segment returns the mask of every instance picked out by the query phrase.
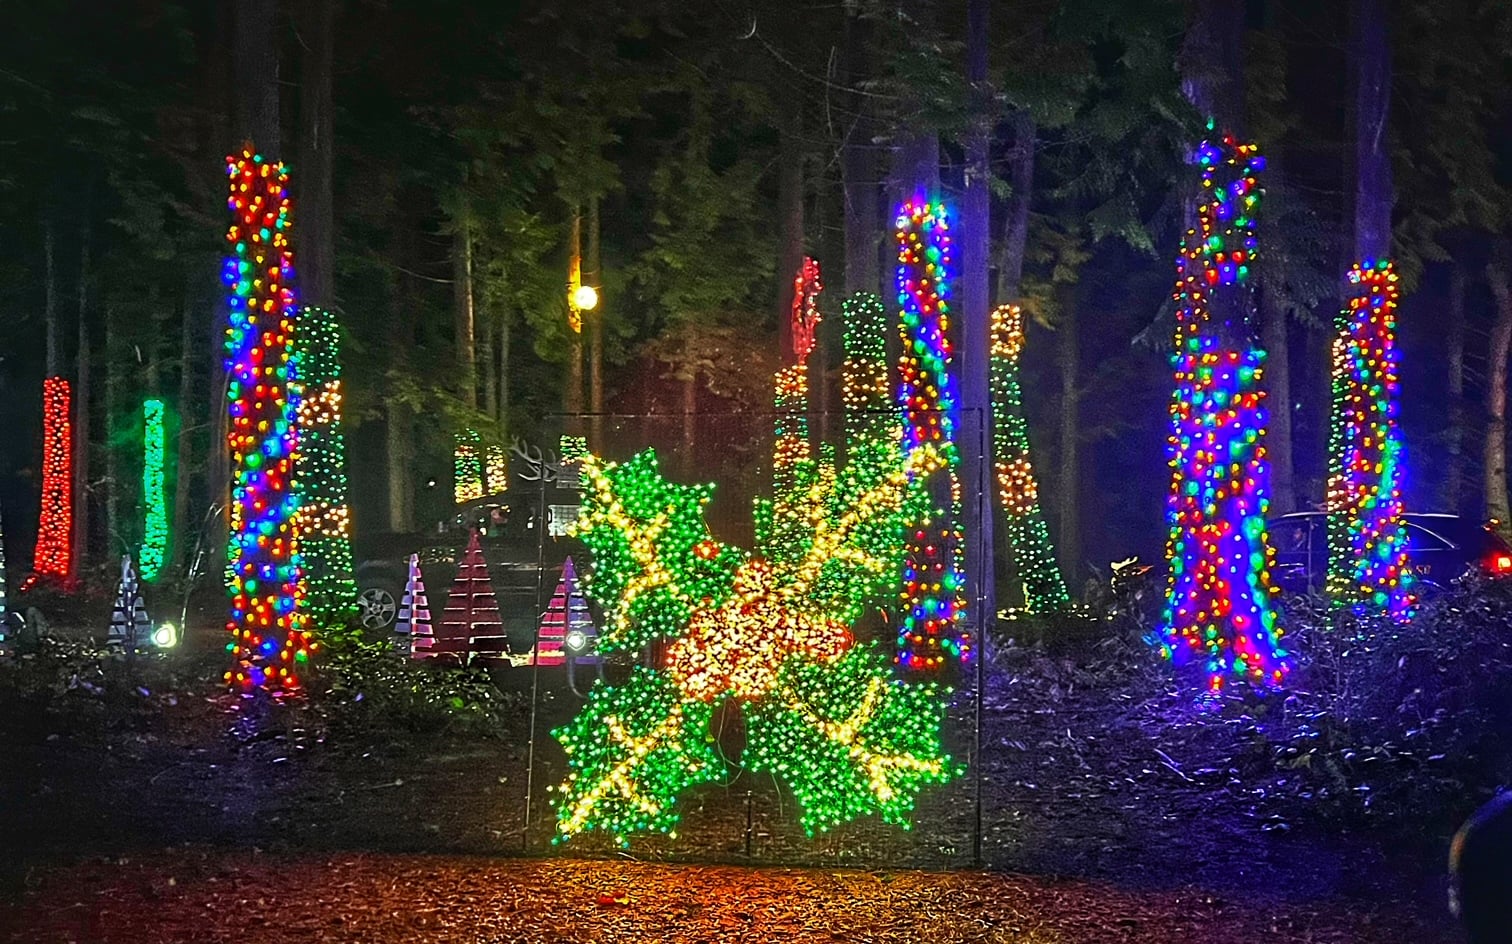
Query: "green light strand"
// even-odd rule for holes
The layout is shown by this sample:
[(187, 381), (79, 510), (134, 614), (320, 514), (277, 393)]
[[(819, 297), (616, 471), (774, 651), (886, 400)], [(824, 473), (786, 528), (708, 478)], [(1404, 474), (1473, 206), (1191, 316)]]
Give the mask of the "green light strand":
[(1038, 489), (1031, 458), (1028, 426), (1024, 413), (1018, 364), (1025, 338), (1022, 310), (1016, 305), (1003, 305), (992, 312), (991, 329), (990, 385), (993, 408), (994, 465), (1000, 502), (1004, 512), (1006, 537), (1018, 583), (1022, 585), (1025, 611), (1032, 614), (1065, 610), (1071, 602), (1038, 498)]
[(166, 437), (165, 420), (166, 409), (163, 400), (152, 398), (143, 401), (143, 447), (142, 500), (144, 512), (143, 541), (139, 551), (139, 570), (141, 579), (148, 582), (155, 581), (160, 575), (165, 562), (169, 531), (165, 477)]
[(295, 490), (301, 502), (297, 525), (303, 592), (301, 606), (316, 630), (345, 620), (355, 609), (356, 601), (342, 417), (342, 386), (340, 360), (340, 334), (334, 315), (323, 308), (306, 307), (295, 330), (293, 358), (297, 407), (298, 443), (294, 468)]

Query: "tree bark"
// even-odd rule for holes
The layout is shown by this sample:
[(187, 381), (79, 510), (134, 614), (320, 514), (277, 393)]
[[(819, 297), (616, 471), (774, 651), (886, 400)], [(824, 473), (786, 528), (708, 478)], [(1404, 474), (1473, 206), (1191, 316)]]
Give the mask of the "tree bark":
[(398, 399), (390, 399), (386, 405), (386, 447), (389, 530), (396, 533), (407, 533), (413, 530), (410, 467), (410, 456), (412, 419), (408, 405)]
[(76, 583), (81, 572), (87, 569), (89, 524), (90, 414), (90, 384), (91, 360), (88, 314), (88, 281), (90, 273), (90, 233), (86, 224), (81, 234), (80, 268), (77, 286), (78, 317), (77, 381), (74, 393), (73, 503), (73, 544), (69, 574), (69, 583)]
[(279, 98), (279, 61), (277, 37), (277, 0), (241, 0), (233, 5), (234, 31), (233, 67), (236, 78), (233, 111), (235, 146), (250, 140), (263, 155), (276, 159), (281, 153)]
[(1239, 134), (1243, 124), (1242, 40), (1245, 15), (1245, 0), (1196, 0), (1192, 18), (1179, 58), (1183, 92), (1203, 117), (1215, 118), (1220, 127)]
[(984, 642), (996, 611), (996, 576), (993, 534), (995, 500), (992, 494), (991, 403), (989, 388), (990, 330), (989, 279), (990, 235), (990, 140), (992, 93), (988, 83), (989, 0), (967, 0), (967, 77), (971, 87), (972, 124), (967, 141), (961, 241), (962, 357), (962, 401), (965, 408), (961, 426), (964, 441), (960, 443), (965, 491), (964, 523), (969, 539), (966, 549), (967, 594), (979, 611), (979, 640)]
[(104, 318), (104, 336), (103, 343), (105, 380), (103, 394), (105, 485), (105, 546), (110, 550), (134, 545), (131, 536), (124, 533), (120, 511), (123, 489), (119, 478), (120, 472), (119, 452), (124, 438), (120, 433), (121, 422), (120, 395), (121, 373), (125, 363), (114, 304), (106, 304)]
[(583, 283), (600, 291), (597, 307), (585, 314), (586, 325), (589, 329), (589, 409), (596, 414), (603, 410), (603, 324), (605, 299), (602, 288), (600, 199), (596, 196), (589, 199), (587, 210), (587, 234), (582, 277)]
[(307, 304), (328, 308), (334, 304), (333, 129), (332, 77), (334, 45), (335, 0), (304, 0), (301, 11), (304, 21), (303, 37), (305, 45), (302, 66), (300, 105), (302, 126), (299, 154), (299, 274), (301, 298)]
[(802, 132), (802, 117), (797, 103), (790, 105), (793, 110), (781, 132), (781, 150), (777, 198), (780, 230), (774, 304), (778, 333), (780, 364), (794, 364), (791, 307), (794, 296), (794, 280), (802, 265), (804, 254), (804, 172), (802, 147), (799, 137)]
[[(580, 322), (577, 330), (568, 327), (568, 356), (566, 385), (564, 391), (564, 412), (568, 414), (567, 427), (574, 430), (584, 407), (583, 393), (584, 347)], [(580, 205), (574, 204), (570, 211), (569, 240), (569, 273), (568, 284), (573, 287), (580, 283), (582, 268), (582, 213)]]
[(1267, 286), (1260, 292), (1261, 312), (1261, 345), (1267, 353), (1264, 372), (1265, 384), (1270, 405), (1267, 451), (1271, 461), (1271, 511), (1278, 514), (1297, 510), (1293, 445), (1292, 401), (1289, 350), (1289, 334), (1288, 313), (1277, 292)]
[(44, 312), (46, 337), (46, 353), (45, 358), (46, 376), (53, 377), (61, 375), (60, 334), (57, 313), (56, 294), (55, 238), (53, 225), (50, 219), (43, 219), (45, 286)]
[(500, 311), (498, 322), (498, 415), (503, 441), (508, 445), (511, 427), (510, 411), (511, 405), (509, 382), (509, 368), (511, 344), (511, 322), (510, 311)]
[(459, 388), (463, 401), (470, 410), (477, 409), (476, 333), (473, 278), (473, 246), (470, 213), (462, 196), (463, 206), (454, 222), (452, 246), (454, 308), (454, 335)]
[(1448, 322), (1446, 328), (1447, 366), (1447, 385), (1449, 397), (1448, 427), (1446, 431), (1448, 460), (1444, 480), (1444, 511), (1457, 514), (1462, 511), (1465, 471), (1464, 447), (1466, 420), (1465, 385), (1465, 353), (1467, 273), (1462, 262), (1454, 261), (1451, 267), (1451, 277), (1447, 310)]
[[(843, 180), (845, 268), (845, 292), (847, 296), (861, 291), (876, 292), (881, 284), (882, 270), (880, 263), (881, 238), (883, 234), (879, 202), (878, 169), (873, 140), (875, 126), (868, 97), (856, 94), (850, 96), (851, 106), (857, 115), (842, 145), (841, 168)], [(866, 22), (848, 12), (844, 24), (845, 83), (853, 87), (866, 78), (866, 40), (868, 31)]]
[[(181, 323), (181, 344), (179, 366), (179, 384), (176, 408), (177, 432), (175, 458), (174, 501), (169, 530), (169, 559), (180, 573), (186, 564), (186, 555), (194, 543), (188, 531), (191, 520), (189, 512), (193, 447), (191, 406), (196, 376), (193, 342), (197, 301), (192, 275), (186, 279), (183, 316)], [(208, 452), (213, 455), (219, 450), (213, 441)]]
[(1008, 177), (1011, 190), (1005, 219), (1004, 232), (997, 269), (997, 305), (1016, 301), (1020, 294), (1032, 199), (1037, 127), (1033, 117), (1027, 110), (1019, 109), (1012, 116), (1013, 147), (1009, 155)]
[(583, 314), (589, 331), (589, 410), (593, 414), (590, 426), (590, 436), (593, 449), (601, 448), (602, 426), (601, 414), (604, 408), (603, 369), (603, 326), (605, 314), (605, 297), (602, 284), (600, 198), (596, 196), (589, 198), (587, 238), (584, 262), (583, 283), (599, 290), (598, 303), (594, 309)]
[(1059, 527), (1060, 558), (1063, 573), (1071, 586), (1076, 586), (1082, 558), (1079, 513), (1080, 476), (1079, 461), (1080, 418), (1079, 389), (1079, 349), (1077, 301), (1074, 290), (1067, 289), (1062, 292), (1069, 303), (1062, 306), (1062, 316), (1057, 329), (1059, 333), (1060, 414), (1059, 431), (1060, 460), (1058, 494), (1060, 504)]
[(1498, 530), (1505, 535), (1512, 532), (1512, 511), (1509, 507), (1507, 476), (1507, 418), (1508, 357), (1512, 350), (1512, 243), (1502, 239), (1497, 246), (1486, 273), (1497, 305), (1490, 340), (1486, 405), (1487, 420), (1484, 444), (1484, 504), (1486, 517), (1500, 522)]
[(1390, 100), (1390, 60), (1383, 0), (1353, 0), (1352, 25), (1356, 59), (1355, 79), (1356, 98), (1355, 260), (1378, 260), (1390, 255), (1391, 221), (1394, 192), (1386, 129)]
[(478, 320), (478, 345), (477, 358), (479, 369), (479, 384), (483, 395), (482, 410), (487, 417), (495, 422), (498, 422), (498, 403), (496, 377), (496, 361), (494, 353), (494, 340), (496, 317), (488, 310), (490, 306), (484, 305), (481, 315)]

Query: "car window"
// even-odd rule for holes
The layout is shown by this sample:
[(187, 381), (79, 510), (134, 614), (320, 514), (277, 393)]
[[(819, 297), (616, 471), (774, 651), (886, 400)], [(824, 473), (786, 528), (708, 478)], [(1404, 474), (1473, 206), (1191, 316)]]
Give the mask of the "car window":
[(1437, 551), (1451, 549), (1453, 545), (1438, 535), (1419, 526), (1410, 523), (1405, 526), (1408, 551)]

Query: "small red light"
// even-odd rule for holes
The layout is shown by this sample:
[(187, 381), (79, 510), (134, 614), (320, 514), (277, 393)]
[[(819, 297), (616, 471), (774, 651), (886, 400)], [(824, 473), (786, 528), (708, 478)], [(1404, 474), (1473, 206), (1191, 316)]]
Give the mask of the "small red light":
[(1512, 555), (1502, 554), (1494, 556), (1492, 570), (1497, 573), (1506, 573), (1512, 570)]

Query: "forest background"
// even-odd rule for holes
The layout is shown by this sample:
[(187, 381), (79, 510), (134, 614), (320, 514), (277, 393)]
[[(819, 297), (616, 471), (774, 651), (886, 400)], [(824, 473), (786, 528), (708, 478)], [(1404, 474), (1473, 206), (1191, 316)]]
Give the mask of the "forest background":
[[(139, 540), (141, 399), (157, 394), (173, 404), (174, 561), (180, 561), (225, 472), (219, 441), (225, 155), (249, 135), (292, 167), (297, 262), (303, 299), (335, 308), (343, 324), (353, 514), (358, 534), (424, 528), (449, 507), (452, 436), (469, 426), (495, 441), (546, 439), (540, 417), (567, 409), (681, 413), (767, 410), (797, 264), (808, 253), (825, 267), (816, 409), (838, 409), (839, 299), (858, 289), (893, 297), (887, 235), (919, 139), (937, 140), (945, 199), (959, 205), (971, 123), (966, 2), (578, 0), (491, 4), (418, 0), (251, 0), (233, 5), (141, 0), (103, 14), (96, 3), (9, 4), (0, 90), (0, 490), (12, 567), (24, 571), (34, 534), (41, 459), (41, 378), (69, 376), (86, 406), (80, 486), (88, 510), (79, 541), (99, 567)], [(1186, 152), (1202, 127), (1180, 86), (1187, 3), (1010, 0), (991, 4), (989, 94), (994, 300), (1022, 299), (1032, 319), (1023, 370), (1044, 503), (1073, 587), (1128, 553), (1161, 556), (1170, 304)], [(1388, 130), (1397, 195), (1393, 252), (1406, 280), (1401, 322), (1408, 509), (1485, 513), (1506, 475), (1485, 476), (1487, 436), (1506, 441), (1490, 407), (1505, 388), (1506, 357), (1487, 356), (1499, 326), (1512, 331), (1512, 13), (1490, 1), (1406, 0), (1388, 5), (1393, 82)], [(1246, 4), (1243, 57), (1246, 129), (1270, 158), (1259, 276), (1263, 339), (1270, 350), (1276, 511), (1317, 507), (1326, 467), (1329, 329), (1348, 262), (1353, 190), (1349, 4), (1262, 0)], [(574, 230), (603, 302), (587, 323), (585, 392), (573, 399), (565, 286)]]

